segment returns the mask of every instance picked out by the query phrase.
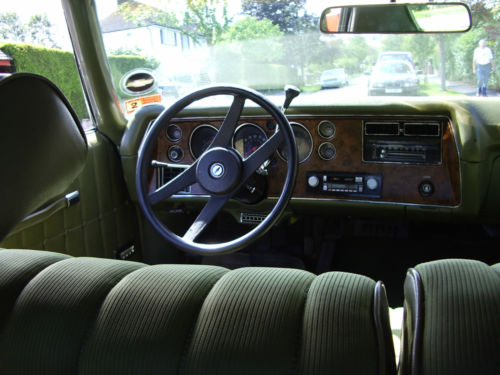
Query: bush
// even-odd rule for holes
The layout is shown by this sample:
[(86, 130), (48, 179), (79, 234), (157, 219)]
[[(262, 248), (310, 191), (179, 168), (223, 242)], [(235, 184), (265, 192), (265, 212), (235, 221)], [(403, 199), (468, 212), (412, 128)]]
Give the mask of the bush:
[[(87, 111), (81, 83), (73, 53), (68, 51), (64, 51), (59, 49), (51, 49), (27, 44), (7, 43), (0, 46), (0, 50), (9, 55), (14, 61), (16, 72), (29, 72), (38, 74), (47, 78), (56, 84), (63, 92), (80, 118), (88, 118), (89, 116)], [(109, 56), (109, 62), (115, 88), (118, 89), (118, 84), (121, 77), (127, 72), (136, 68), (142, 67), (154, 69), (158, 66), (158, 62), (141, 56)]]
[(57, 49), (52, 49), (26, 44), (9, 43), (0, 45), (0, 49), (14, 59), (15, 69), (18, 72), (29, 72), (38, 74), (47, 78), (56, 84), (62, 91), (69, 101), (80, 118), (88, 118), (88, 115), (85, 103), (82, 89), (73, 53)]

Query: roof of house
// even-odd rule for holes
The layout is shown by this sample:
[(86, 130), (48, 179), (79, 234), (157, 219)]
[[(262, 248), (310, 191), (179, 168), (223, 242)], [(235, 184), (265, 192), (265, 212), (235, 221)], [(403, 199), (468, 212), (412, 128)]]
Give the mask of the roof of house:
[(137, 25), (130, 21), (126, 21), (120, 13), (114, 12), (107, 17), (101, 21), (101, 28), (103, 33), (124, 30), (128, 29), (137, 28)]

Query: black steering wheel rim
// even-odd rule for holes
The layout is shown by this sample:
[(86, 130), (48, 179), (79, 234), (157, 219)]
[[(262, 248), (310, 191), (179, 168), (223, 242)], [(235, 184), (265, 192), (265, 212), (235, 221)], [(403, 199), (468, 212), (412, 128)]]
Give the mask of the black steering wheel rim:
[[(295, 186), (298, 162), (298, 153), (292, 128), (282, 111), (261, 94), (253, 90), (237, 86), (211, 86), (199, 90), (187, 95), (162, 112), (154, 122), (144, 137), (139, 148), (136, 172), (136, 185), (139, 204), (146, 218), (163, 238), (178, 248), (190, 253), (202, 255), (218, 255), (237, 251), (247, 246), (267, 232), (279, 219), (292, 195)], [(227, 242), (212, 244), (200, 243), (190, 239), (187, 232), (185, 236), (181, 237), (174, 233), (158, 218), (153, 209), (153, 205), (159, 202), (155, 195), (162, 187), (152, 194), (148, 194), (147, 179), (148, 170), (155, 144), (163, 128), (167, 124), (185, 108), (194, 102), (214, 95), (229, 95), (234, 97), (233, 102), (218, 133), (220, 133), (226, 121), (231, 122), (231, 116), (234, 121), (232, 132), (241, 116), (241, 111), (245, 101), (249, 99), (258, 105), (274, 118), (277, 123), (279, 129), (262, 147), (266, 145), (272, 138), (277, 137), (273, 143), (284, 142), (288, 150), (288, 157), (287, 170), (282, 191), (274, 206), (265, 219), (251, 230), (242, 236)], [(237, 110), (233, 111), (236, 102), (243, 99), (243, 103), (235, 121), (234, 114)], [(208, 151), (215, 148), (211, 146), (190, 167), (194, 168)], [(228, 199), (236, 192), (237, 188), (234, 188), (224, 197)], [(206, 208), (212, 200), (216, 201), (216, 195), (211, 196)], [(174, 180), (170, 180), (164, 187), (170, 184)], [(162, 199), (166, 199), (174, 193)]]

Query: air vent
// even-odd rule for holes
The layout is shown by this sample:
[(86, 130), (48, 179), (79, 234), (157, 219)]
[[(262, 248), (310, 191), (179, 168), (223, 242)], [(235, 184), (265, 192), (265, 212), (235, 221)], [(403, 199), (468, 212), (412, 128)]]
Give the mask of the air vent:
[(404, 136), (423, 136), (436, 137), (440, 136), (440, 123), (436, 122), (405, 122), (403, 126), (404, 128)]
[(240, 213), (240, 223), (249, 224), (254, 224), (256, 225), (264, 221), (267, 216), (267, 214), (247, 213)]
[[(156, 186), (158, 188), (162, 186), (171, 180), (184, 171), (187, 168), (183, 166), (175, 167), (170, 165), (166, 166), (156, 164), (157, 174), (157, 182)], [(179, 192), (180, 193), (190, 193), (190, 186), (189, 186)]]
[(365, 135), (375, 135), (382, 136), (393, 135), (397, 136), (399, 133), (399, 122), (367, 122), (364, 124), (365, 128)]

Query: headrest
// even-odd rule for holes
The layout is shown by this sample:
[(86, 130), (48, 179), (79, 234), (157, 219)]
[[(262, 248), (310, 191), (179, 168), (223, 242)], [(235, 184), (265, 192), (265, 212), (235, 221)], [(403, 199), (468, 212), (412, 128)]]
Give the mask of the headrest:
[(0, 81), (0, 241), (18, 223), (25, 217), (46, 203), (62, 194), (80, 173), (86, 161), (87, 149), (86, 137), (77, 116), (67, 100), (59, 89), (47, 79), (33, 74), (17, 73)]

